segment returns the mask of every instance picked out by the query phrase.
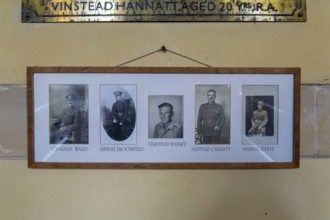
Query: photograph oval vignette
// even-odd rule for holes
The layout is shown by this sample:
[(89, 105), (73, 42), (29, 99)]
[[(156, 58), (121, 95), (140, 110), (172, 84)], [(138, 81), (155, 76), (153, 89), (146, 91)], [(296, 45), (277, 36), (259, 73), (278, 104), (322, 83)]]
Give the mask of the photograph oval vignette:
[(107, 94), (102, 94), (104, 95), (102, 100), (101, 111), (101, 115), (103, 128), (107, 135), (112, 139), (116, 141), (124, 141), (128, 139), (132, 134), (135, 128), (136, 118), (136, 112), (135, 105), (134, 101), (131, 96), (124, 88), (118, 87), (112, 87), (112, 86), (107, 89)]

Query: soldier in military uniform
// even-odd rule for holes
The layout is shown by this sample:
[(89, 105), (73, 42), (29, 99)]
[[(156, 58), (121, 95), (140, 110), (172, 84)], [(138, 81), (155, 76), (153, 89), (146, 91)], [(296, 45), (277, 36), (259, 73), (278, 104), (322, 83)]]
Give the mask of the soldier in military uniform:
[(122, 92), (120, 91), (115, 91), (114, 94), (116, 101), (112, 106), (112, 121), (114, 124), (118, 124), (122, 126), (126, 117), (127, 113), (127, 108), (126, 104), (122, 99), (121, 94), (122, 96)]
[(154, 138), (182, 138), (183, 136), (182, 131), (182, 127), (178, 124), (177, 124), (172, 121), (172, 117), (174, 114), (173, 110), (173, 106), (169, 103), (163, 103), (158, 106), (159, 110), (159, 115), (161, 122), (157, 123), (154, 129), (153, 139)]
[(114, 140), (121, 141), (127, 139), (127, 138), (130, 134), (129, 135), (126, 131), (127, 125), (127, 121), (128, 107), (126, 103), (122, 98), (122, 92), (120, 91), (116, 91), (112, 94), (114, 94), (116, 101), (112, 106), (112, 108), (110, 117), (111, 123), (110, 121), (111, 127), (110, 135)]
[[(80, 142), (79, 125), (80, 127), (81, 116), (80, 112), (74, 104), (76, 99), (75, 95), (71, 94), (69, 94), (65, 96), (65, 97), (67, 101), (68, 107), (63, 110), (59, 118), (52, 122), (50, 128), (51, 132), (50, 137), (50, 143), (78, 143)], [(73, 135), (75, 137), (72, 139)]]
[(225, 121), (225, 117), (224, 112), (222, 106), (216, 103), (215, 102), (216, 95), (216, 91), (212, 89), (207, 92), (207, 94), (208, 102), (203, 104), (200, 106), (197, 121), (197, 134), (199, 135), (201, 144), (220, 144), (221, 138), (221, 131), (224, 125)]
[(252, 125), (248, 132), (248, 134), (253, 135), (265, 136), (266, 134), (266, 125), (268, 121), (268, 112), (263, 109), (264, 103), (263, 101), (258, 101), (257, 105), (258, 109), (258, 110), (253, 111), (253, 113), (250, 121)]

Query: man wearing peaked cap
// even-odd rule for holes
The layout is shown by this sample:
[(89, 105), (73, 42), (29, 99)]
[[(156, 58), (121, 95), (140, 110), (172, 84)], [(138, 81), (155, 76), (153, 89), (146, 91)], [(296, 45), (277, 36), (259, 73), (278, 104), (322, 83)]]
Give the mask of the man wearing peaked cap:
[(252, 125), (248, 132), (248, 134), (253, 135), (266, 136), (266, 125), (268, 121), (268, 112), (263, 109), (264, 105), (264, 102), (262, 101), (258, 101), (257, 104), (257, 110), (253, 111), (253, 113), (250, 121)]
[(128, 111), (128, 107), (125, 102), (122, 98), (122, 92), (121, 91), (117, 91), (113, 92), (114, 96), (115, 96), (116, 102), (112, 105), (111, 118), (113, 126), (114, 132), (113, 138), (116, 140), (121, 141), (126, 139), (127, 138), (125, 132), (126, 120)]
[(68, 107), (64, 109), (58, 119), (55, 120), (51, 125), (51, 133), (50, 142), (53, 143), (63, 142), (64, 143), (69, 143), (73, 141), (68, 140), (73, 136), (71, 135), (75, 134), (74, 142), (79, 144), (80, 138), (78, 132), (80, 124), (81, 119), (81, 115), (79, 110), (78, 109), (75, 105), (76, 97), (74, 94), (68, 93), (70, 94), (65, 95)]

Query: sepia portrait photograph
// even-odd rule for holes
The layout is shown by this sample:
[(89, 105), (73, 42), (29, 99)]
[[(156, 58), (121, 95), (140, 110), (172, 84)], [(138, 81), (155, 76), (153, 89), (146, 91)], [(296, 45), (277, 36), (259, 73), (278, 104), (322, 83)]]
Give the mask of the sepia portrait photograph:
[(246, 96), (246, 106), (245, 122), (246, 120), (245, 129), (245, 136), (274, 136), (274, 96)]
[(278, 112), (277, 108), (278, 104), (278, 86), (243, 86), (243, 105), (242, 107), (243, 111), (242, 115), (243, 119), (242, 127), (243, 139), (243, 144), (257, 145), (266, 144), (277, 144), (277, 128)]
[(101, 144), (136, 144), (136, 128), (135, 130), (136, 122), (136, 85), (101, 85)]
[(148, 124), (148, 138), (157, 138), (161, 139), (172, 138), (174, 139), (179, 138), (183, 138), (183, 96), (175, 95), (151, 95), (148, 99), (148, 113), (149, 117)]
[(196, 115), (195, 140), (195, 144), (207, 145), (226, 144), (230, 144), (230, 103), (231, 89), (230, 85), (196, 85), (195, 92), (197, 93), (195, 94), (196, 104), (195, 109)]
[(50, 144), (88, 144), (88, 85), (74, 85), (51, 84), (49, 87), (49, 126), (50, 136), (49, 140)]

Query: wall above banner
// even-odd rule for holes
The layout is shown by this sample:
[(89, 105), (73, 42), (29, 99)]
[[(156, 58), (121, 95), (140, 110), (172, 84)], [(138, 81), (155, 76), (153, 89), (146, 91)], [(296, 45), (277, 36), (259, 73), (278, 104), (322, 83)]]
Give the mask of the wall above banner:
[(306, 7), (306, 0), (22, 0), (22, 15), (21, 19), (23, 23), (62, 22), (174, 22), (236, 22), (303, 22), (307, 20)]

